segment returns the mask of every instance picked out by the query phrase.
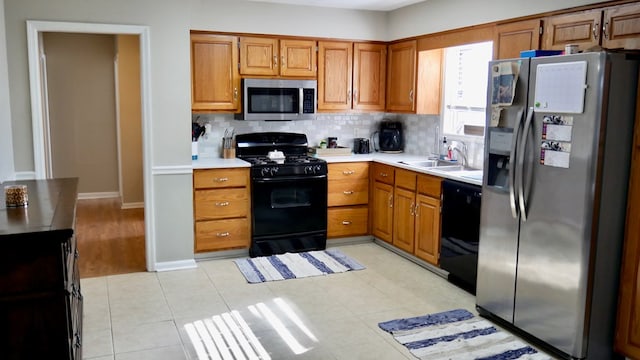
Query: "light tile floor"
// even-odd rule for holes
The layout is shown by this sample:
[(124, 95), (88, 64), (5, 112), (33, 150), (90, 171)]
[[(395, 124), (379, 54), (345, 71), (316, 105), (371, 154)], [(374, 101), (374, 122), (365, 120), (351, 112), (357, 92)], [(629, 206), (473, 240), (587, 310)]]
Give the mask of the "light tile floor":
[(84, 300), (83, 354), (85, 359), (155, 359), (198, 359), (197, 350), (190, 340), (187, 329), (217, 315), (229, 318), (229, 312), (240, 315), (272, 359), (415, 359), (412, 355), (389, 335), (378, 328), (378, 322), (459, 308), (464, 308), (475, 313), (475, 298), (437, 275), (373, 243), (340, 246), (342, 251), (365, 266), (365, 270), (325, 276), (255, 284), (248, 284), (231, 259), (199, 261), (197, 269), (155, 273), (150, 272), (82, 279), (81, 283)]

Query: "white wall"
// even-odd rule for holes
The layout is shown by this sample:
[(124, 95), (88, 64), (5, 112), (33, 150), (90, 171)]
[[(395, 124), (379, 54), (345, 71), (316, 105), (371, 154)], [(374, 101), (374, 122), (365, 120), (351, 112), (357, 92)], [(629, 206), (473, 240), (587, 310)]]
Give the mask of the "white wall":
[(4, 0), (0, 0), (0, 182), (14, 179), (14, 166), (12, 126), (11, 121), (9, 90), (7, 62), (6, 41), (5, 32), (4, 9)]
[(599, 0), (505, 0), (428, 0), (423, 2), (402, 8), (389, 13), (387, 39), (391, 40), (426, 34), (513, 18), (583, 5), (603, 2)]

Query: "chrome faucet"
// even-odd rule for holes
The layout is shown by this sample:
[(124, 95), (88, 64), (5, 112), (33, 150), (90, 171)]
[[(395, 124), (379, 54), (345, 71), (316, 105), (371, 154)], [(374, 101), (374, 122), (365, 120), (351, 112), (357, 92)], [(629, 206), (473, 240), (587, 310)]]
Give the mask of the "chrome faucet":
[(457, 152), (462, 158), (462, 165), (466, 167), (468, 165), (467, 150), (467, 146), (464, 142), (460, 141), (452, 141), (450, 146), (451, 150)]

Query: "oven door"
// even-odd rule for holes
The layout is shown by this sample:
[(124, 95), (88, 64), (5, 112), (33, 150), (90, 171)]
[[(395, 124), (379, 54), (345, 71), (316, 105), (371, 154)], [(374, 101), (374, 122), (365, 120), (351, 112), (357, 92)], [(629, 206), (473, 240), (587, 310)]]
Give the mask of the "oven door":
[(280, 235), (299, 234), (322, 231), (327, 231), (327, 175), (308, 177), (291, 177), (260, 179), (253, 179), (252, 184), (253, 220), (253, 237), (268, 237)]

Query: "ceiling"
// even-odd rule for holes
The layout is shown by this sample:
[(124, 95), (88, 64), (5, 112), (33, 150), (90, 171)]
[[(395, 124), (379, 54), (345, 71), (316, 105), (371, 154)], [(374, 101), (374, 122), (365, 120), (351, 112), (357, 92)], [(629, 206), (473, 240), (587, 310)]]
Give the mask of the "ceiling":
[(275, 3), (295, 5), (312, 6), (333, 8), (384, 11), (390, 11), (413, 4), (425, 1), (423, 0), (250, 0), (248, 1)]

